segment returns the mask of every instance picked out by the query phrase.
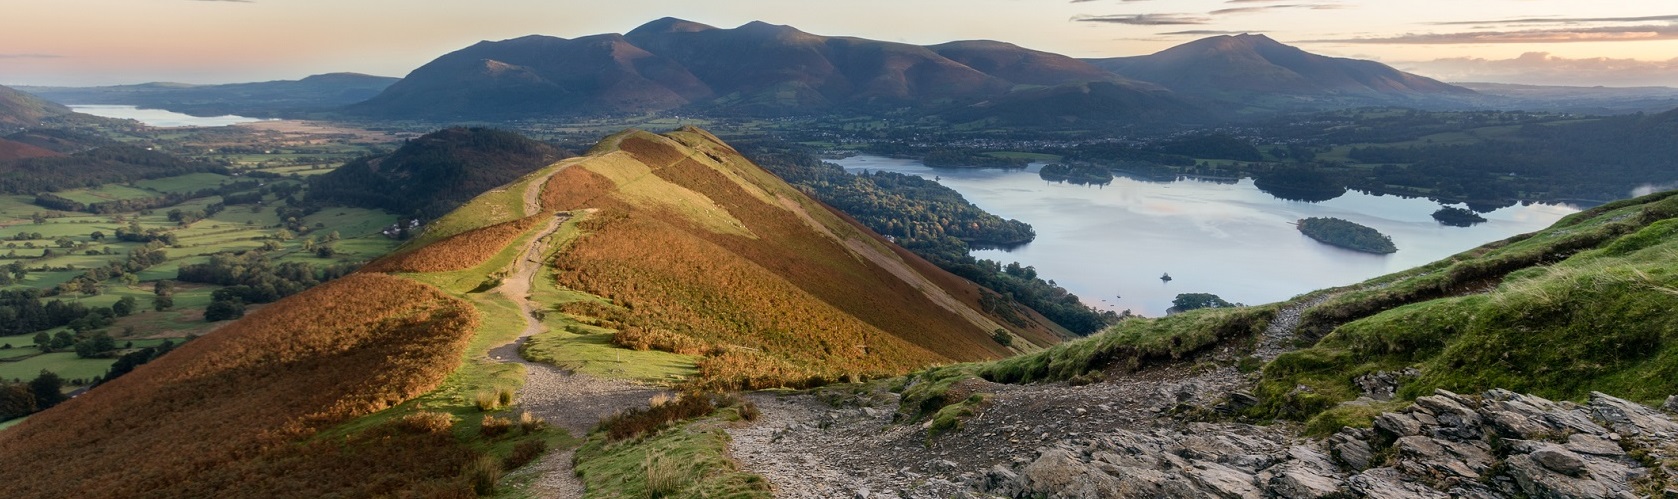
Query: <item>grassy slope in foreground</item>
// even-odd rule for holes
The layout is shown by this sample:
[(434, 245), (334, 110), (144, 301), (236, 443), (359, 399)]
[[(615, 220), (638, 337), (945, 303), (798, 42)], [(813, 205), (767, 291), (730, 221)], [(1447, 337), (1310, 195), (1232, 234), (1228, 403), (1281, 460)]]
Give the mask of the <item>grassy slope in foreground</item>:
[(379, 495), (401, 490), (428, 490), (432, 495), (461, 490), (453, 478), (471, 454), (445, 432), (391, 425), (354, 437), (297, 443), (351, 418), (378, 411), (434, 388), (457, 364), (478, 317), (460, 301), (417, 283), (380, 275), (360, 274), (333, 281), (269, 306), (139, 369), (0, 433), (0, 475), (11, 497), (252, 496)]
[[(1666, 193), (1613, 203), (1571, 216), (1542, 231), (1492, 243), (1432, 264), (1346, 287), (1312, 292), (1287, 303), (1246, 308), (1199, 310), (1165, 318), (1127, 320), (1100, 334), (1039, 352), (994, 362), (951, 365), (918, 372), (902, 380), (904, 413), (925, 416), (965, 398), (948, 394), (956, 381), (977, 377), (999, 382), (1092, 380), (1111, 370), (1124, 371), (1194, 358), (1195, 354), (1216, 346), (1248, 347), (1265, 329), (1277, 307), (1325, 299), (1303, 313), (1301, 333), (1322, 340), (1265, 365), (1253, 416), (1309, 419), (1361, 394), (1352, 379), (1369, 372), (1418, 368), (1420, 375), (1402, 386), (1399, 397), (1407, 400), (1440, 388), (1466, 393), (1501, 387), (1554, 398), (1580, 399), (1594, 389), (1650, 404), (1678, 391), (1678, 319), (1668, 312), (1678, 306), (1678, 193)], [(1321, 417), (1343, 422), (1338, 411)]]
[[(1416, 368), (1419, 376), (1402, 384), (1398, 394), (1404, 400), (1431, 393), (1436, 388), (1470, 393), (1496, 387), (1558, 399), (1580, 399), (1595, 390), (1649, 404), (1678, 392), (1678, 317), (1670, 312), (1678, 309), (1678, 218), (1678, 196), (1667, 193), (1616, 203), (1571, 216), (1546, 230), (1486, 246), (1419, 270), (1376, 279), (1357, 291), (1328, 301), (1306, 314), (1322, 330), (1328, 316), (1345, 320), (1311, 348), (1285, 354), (1265, 368), (1260, 390), (1262, 415), (1304, 418), (1361, 395), (1351, 380), (1367, 373)], [(1399, 304), (1391, 296), (1442, 288), (1452, 290), (1445, 296)], [(1381, 310), (1362, 310), (1361, 302), (1393, 301)], [(1363, 311), (1360, 317), (1345, 317), (1347, 309)]]

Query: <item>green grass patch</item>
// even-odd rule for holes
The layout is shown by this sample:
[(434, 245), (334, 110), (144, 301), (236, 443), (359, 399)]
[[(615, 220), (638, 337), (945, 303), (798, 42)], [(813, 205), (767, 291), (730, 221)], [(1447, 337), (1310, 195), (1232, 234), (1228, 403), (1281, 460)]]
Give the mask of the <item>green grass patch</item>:
[(1312, 348), (1285, 354), (1267, 366), (1257, 392), (1262, 401), (1253, 415), (1307, 420), (1338, 409), (1340, 403), (1360, 395), (1351, 379), (1371, 372), (1417, 368), (1421, 375), (1400, 387), (1399, 398), (1410, 399), (1441, 388), (1467, 394), (1499, 387), (1555, 399), (1581, 399), (1591, 391), (1601, 391), (1645, 403), (1657, 403), (1678, 390), (1678, 315), (1678, 263), (1678, 197), (1658, 197), (1593, 210), (1531, 236), (1498, 243), (1460, 255), (1447, 266), (1433, 266), (1431, 271), (1406, 273), (1373, 292), (1349, 293), (1323, 305), (1377, 307), (1388, 290), (1439, 285), (1462, 273), (1490, 276), (1466, 295), (1437, 297), (1382, 309), (1334, 328)]
[(713, 417), (680, 424), (645, 438), (610, 442), (603, 433), (595, 433), (576, 451), (577, 472), (587, 488), (586, 498), (632, 497), (673, 498), (704, 497), (771, 498), (769, 483), (760, 476), (743, 471), (727, 452), (728, 435), (721, 426), (720, 418)]

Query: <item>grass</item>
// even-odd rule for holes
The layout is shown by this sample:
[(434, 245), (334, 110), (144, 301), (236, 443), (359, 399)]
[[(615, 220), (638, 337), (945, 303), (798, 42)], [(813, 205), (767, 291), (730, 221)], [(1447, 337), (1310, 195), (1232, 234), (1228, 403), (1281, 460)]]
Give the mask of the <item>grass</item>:
[[(1482, 276), (1480, 288), (1388, 307), (1337, 326), (1311, 348), (1285, 354), (1266, 367), (1257, 393), (1263, 401), (1254, 411), (1256, 416), (1307, 419), (1336, 411), (1339, 403), (1360, 395), (1351, 379), (1371, 372), (1417, 368), (1421, 375), (1402, 386), (1397, 396), (1407, 400), (1439, 388), (1469, 393), (1496, 387), (1557, 399), (1582, 399), (1589, 391), (1601, 391), (1645, 403), (1657, 403), (1678, 389), (1678, 317), (1669, 312), (1678, 308), (1678, 217), (1678, 197), (1657, 196), (1595, 209), (1566, 219), (1542, 232), (1460, 255), (1451, 263), (1382, 280), (1383, 289), (1428, 288), (1465, 275)], [(1323, 306), (1347, 307), (1355, 303), (1343, 296)], [(1384, 295), (1348, 294), (1378, 300)]]
[(771, 498), (769, 483), (760, 476), (743, 471), (727, 452), (729, 437), (723, 427), (726, 421), (739, 418), (738, 408), (726, 408), (706, 417), (682, 423), (642, 438), (612, 441), (602, 432), (594, 433), (577, 451), (577, 472), (587, 488), (586, 498), (636, 497), (662, 497), (675, 498), (698, 497)]

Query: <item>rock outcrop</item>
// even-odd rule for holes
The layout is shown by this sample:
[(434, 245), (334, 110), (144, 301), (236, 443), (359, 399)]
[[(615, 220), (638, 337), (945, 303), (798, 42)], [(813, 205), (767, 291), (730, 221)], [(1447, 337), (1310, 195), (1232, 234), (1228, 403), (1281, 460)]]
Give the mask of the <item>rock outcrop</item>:
[(1316, 498), (1348, 497), (1593, 498), (1673, 497), (1678, 489), (1678, 423), (1662, 411), (1596, 392), (1586, 405), (1558, 402), (1498, 389), (1470, 397), (1441, 390), (1403, 410), (1379, 415), (1371, 429), (1347, 428), (1323, 441), (1294, 441), (1277, 429), (1231, 423), (1192, 423), (1177, 429), (1120, 429), (1086, 439), (1058, 442), (1016, 467), (997, 466), (967, 484), (979, 493), (1010, 497), (1125, 498), (1129, 497)]

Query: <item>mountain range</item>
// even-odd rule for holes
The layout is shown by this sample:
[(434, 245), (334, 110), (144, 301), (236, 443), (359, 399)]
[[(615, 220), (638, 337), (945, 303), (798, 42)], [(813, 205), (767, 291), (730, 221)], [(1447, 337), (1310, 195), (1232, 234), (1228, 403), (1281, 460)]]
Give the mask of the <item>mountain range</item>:
[(71, 113), (69, 108), (42, 98), (10, 87), (0, 86), (0, 129), (14, 127), (20, 128), (39, 124), (42, 119), (46, 117)]
[(280, 80), (263, 82), (204, 85), (165, 82), (95, 87), (22, 87), (26, 91), (57, 102), (76, 104), (111, 104), (163, 109), (196, 116), (238, 115), (256, 117), (269, 117), (327, 110), (363, 101), (376, 95), (398, 79), (354, 73), (330, 73), (310, 76), (297, 80)]
[(671, 17), (644, 24), (626, 34), (604, 34), (568, 39), (536, 35), (501, 41), (486, 41), (446, 55), (420, 67), (373, 99), (350, 107), (351, 113), (384, 118), (471, 119), (673, 111), (715, 115), (769, 116), (837, 112), (881, 112), (906, 110), (964, 121), (995, 118), (1010, 122), (1204, 120), (1221, 114), (1229, 102), (1271, 107), (1278, 102), (1327, 107), (1331, 106), (1431, 102), (1434, 98), (1473, 95), (1472, 91), (1394, 69), (1376, 62), (1317, 56), (1259, 35), (1221, 36), (1196, 41), (1148, 56), (1082, 60), (997, 41), (973, 40), (923, 46), (858, 38), (815, 35), (787, 26), (753, 22), (729, 30)]
[(1398, 70), (1374, 61), (1320, 56), (1280, 43), (1264, 35), (1243, 34), (1231, 36), (1215, 36), (1186, 43), (1150, 55), (1086, 60), (1093, 65), (1120, 75), (1161, 85), (1181, 94), (1219, 102), (1264, 106), (1284, 103), (1330, 105), (1421, 103), (1440, 97), (1473, 96), (1475, 91)]

